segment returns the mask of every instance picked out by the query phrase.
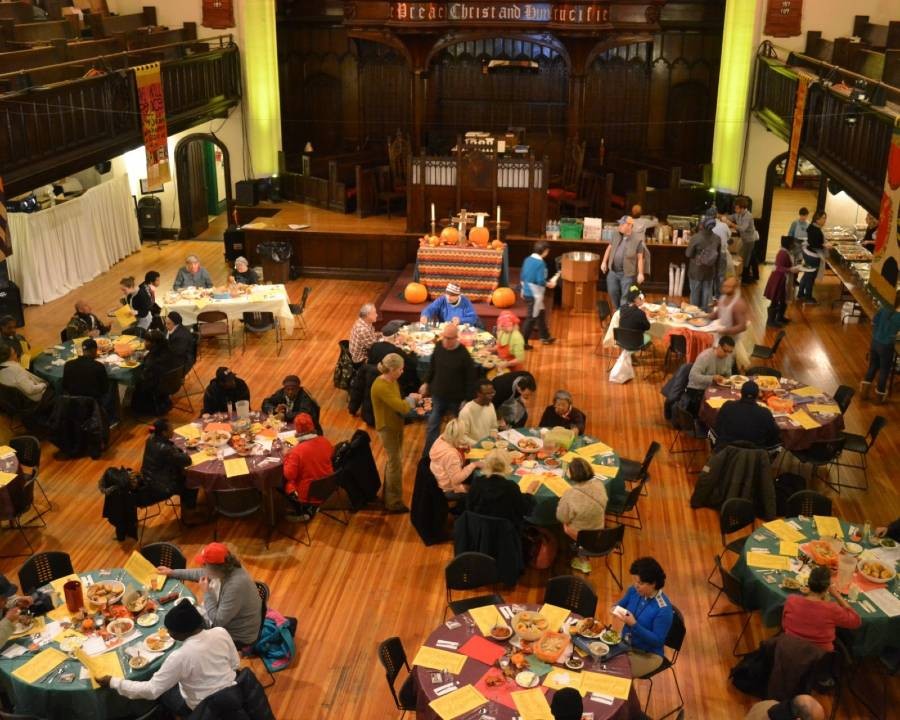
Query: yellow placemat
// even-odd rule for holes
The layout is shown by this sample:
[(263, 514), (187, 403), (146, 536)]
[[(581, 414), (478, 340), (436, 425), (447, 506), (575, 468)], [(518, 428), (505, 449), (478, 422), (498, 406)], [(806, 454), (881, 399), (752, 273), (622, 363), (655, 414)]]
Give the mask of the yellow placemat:
[(191, 464), (193, 466), (212, 460), (216, 459), (216, 456), (212, 456), (208, 455), (205, 451), (202, 450), (191, 455), (190, 454)]
[(231, 458), (223, 460), (226, 477), (230, 478), (245, 475), (249, 475), (249, 468), (245, 458), (241, 457), (242, 458)]
[(762, 569), (785, 570), (790, 570), (790, 558), (780, 555), (751, 551), (747, 553), (746, 560), (748, 566)]
[(557, 475), (547, 474), (548, 475), (535, 476), (540, 479), (541, 483), (556, 496), (561, 497), (570, 488), (570, 484), (562, 477)]
[(546, 675), (543, 682), (543, 685), (554, 690), (558, 690), (566, 687), (570, 687), (580, 691), (581, 689), (581, 673), (571, 671), (566, 669), (554, 668), (551, 672)]
[(815, 387), (811, 386), (805, 386), (791, 391), (791, 394), (802, 397), (814, 397), (823, 395), (823, 392), (819, 389)]
[(542, 476), (538, 474), (526, 474), (519, 477), (518, 484), (520, 489), (523, 493), (527, 492), (529, 487), (533, 482), (537, 482), (539, 487), (543, 480)]
[(572, 451), (567, 451), (561, 458), (562, 463), (570, 463), (574, 460), (579, 458), (584, 459), (583, 457)]
[(201, 434), (200, 430), (195, 424), (187, 424), (175, 429), (173, 432), (186, 439), (200, 438)]
[(598, 672), (586, 671), (582, 673), (581, 684), (581, 691), (584, 693), (595, 693), (613, 697), (624, 700), (628, 698), (631, 686), (631, 679)]
[(490, 451), (486, 449), (482, 448), (471, 448), (466, 454), (466, 458), (472, 460), (479, 460), (485, 457)]
[(799, 542), (806, 539), (805, 535), (783, 519), (777, 519), (763, 524), (763, 527), (773, 533), (781, 540), (792, 542)]
[(12, 672), (12, 675), (25, 683), (32, 684), (37, 682), (68, 658), (66, 654), (55, 648), (47, 648)]
[(200, 298), (195, 301), (195, 306), (199, 312), (201, 310), (212, 302), (207, 298)]
[(619, 472), (619, 468), (615, 466), (611, 466), (596, 464), (591, 464), (592, 471), (597, 477), (613, 478), (617, 476)]
[(68, 628), (63, 630), (51, 639), (55, 642), (60, 643), (65, 639), (74, 637), (79, 638), (85, 638), (86, 636), (81, 633), (73, 628)]
[(604, 455), (613, 453), (613, 449), (609, 446), (602, 442), (596, 442), (578, 449), (574, 452), (580, 456), (589, 460), (598, 455)]
[(4, 446), (0, 446), (0, 458), (4, 458), (11, 455), (15, 455), (16, 451), (11, 447), (7, 445), (2, 445)]
[(445, 669), (457, 676), (461, 671), (467, 658), (465, 655), (459, 653), (426, 646), (422, 646), (419, 650), (411, 665), (440, 670)]
[(123, 678), (124, 674), (119, 659), (118, 654), (114, 651), (95, 656), (89, 656), (81, 650), (77, 650), (75, 655), (79, 660), (87, 669), (91, 676), (92, 687), (96, 689), (100, 687), (95, 678), (106, 676)]
[(466, 685), (457, 690), (440, 697), (430, 702), (429, 706), (444, 720), (451, 720), (471, 711), (488, 701), (473, 685)]
[(156, 567), (139, 552), (133, 551), (124, 567), (125, 571), (141, 585), (149, 587), (154, 590), (161, 590), (166, 580), (166, 576), (156, 572)]
[(785, 541), (779, 541), (779, 549), (778, 554), (783, 556), (792, 557), (797, 557), (799, 552), (799, 544), (795, 542)]
[(832, 516), (825, 516), (813, 515), (815, 524), (820, 537), (832, 537), (843, 538), (844, 534), (839, 520)]
[(66, 605), (63, 602), (63, 604), (46, 613), (46, 617), (56, 621), (67, 621), (71, 620), (71, 615)]
[(0, 472), (0, 487), (4, 487), (17, 477), (17, 473), (5, 472)]
[(562, 625), (571, 613), (568, 609), (557, 606), (547, 603), (542, 606), (539, 612), (548, 622), (549, 629), (555, 632), (559, 631)]
[(729, 398), (718, 396), (713, 396), (706, 399), (706, 403), (711, 407), (715, 409), (720, 409), (729, 399)]
[(510, 692), (510, 696), (515, 704), (521, 720), (552, 720), (553, 716), (545, 695), (539, 687), (526, 690)]
[(112, 313), (123, 329), (131, 325), (135, 322), (135, 316), (134, 312), (128, 304), (122, 306)]
[(490, 632), (492, 628), (498, 625), (508, 627), (507, 623), (504, 621), (498, 609), (495, 605), (489, 605), (476, 608), (473, 608), (468, 611), (470, 615), (483, 635), (490, 636)]
[(812, 429), (821, 427), (821, 424), (810, 416), (805, 410), (799, 410), (792, 413), (788, 416), (792, 421), (799, 425), (804, 429)]
[(807, 412), (812, 412), (830, 414), (840, 413), (840, 409), (837, 404), (829, 403), (822, 404), (818, 403), (811, 403), (806, 405)]
[(58, 593), (62, 597), (64, 593), (64, 587), (65, 583), (74, 580), (81, 581), (79, 575), (73, 573), (67, 576), (53, 580), (50, 584), (53, 590)]

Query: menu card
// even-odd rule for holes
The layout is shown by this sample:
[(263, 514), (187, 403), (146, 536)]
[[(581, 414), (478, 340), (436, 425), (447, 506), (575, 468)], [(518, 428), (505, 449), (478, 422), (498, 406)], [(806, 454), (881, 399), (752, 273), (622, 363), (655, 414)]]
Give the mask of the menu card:
[(438, 670), (445, 669), (457, 676), (461, 671), (466, 661), (466, 656), (461, 654), (427, 646), (422, 646), (419, 650), (414, 659), (412, 665)]
[(36, 683), (55, 668), (68, 659), (67, 655), (61, 651), (55, 648), (47, 648), (39, 653), (34, 657), (12, 672), (12, 675), (24, 682), (30, 684)]
[(814, 515), (813, 518), (820, 537), (831, 537), (844, 538), (844, 533), (839, 520), (832, 516), (824, 516)]
[(780, 541), (778, 554), (782, 556), (793, 557), (797, 557), (799, 553), (799, 544), (794, 542), (784, 541)]
[(510, 695), (522, 720), (551, 720), (553, 716), (549, 705), (546, 699), (544, 692), (541, 688), (534, 688), (526, 690), (511, 692)]
[(791, 394), (801, 397), (815, 397), (822, 396), (824, 393), (819, 389), (815, 387), (811, 386), (805, 386), (791, 391)]
[(217, 457), (206, 454), (205, 450), (201, 450), (190, 455), (191, 463), (191, 467), (213, 460)]
[(749, 551), (746, 556), (746, 562), (749, 567), (786, 571), (790, 569), (791, 565), (791, 559), (781, 555), (776, 555), (768, 553)]
[(582, 673), (581, 686), (582, 693), (594, 693), (613, 697), (624, 700), (628, 698), (631, 686), (631, 679), (598, 672), (586, 671)]
[(533, 476), (525, 476), (534, 479), (536, 478), (540, 480), (542, 484), (556, 496), (561, 497), (570, 487), (569, 483), (563, 478), (559, 476), (551, 474), (545, 474), (547, 475)]
[(595, 476), (609, 478), (613, 478), (617, 476), (619, 472), (619, 467), (615, 466), (610, 466), (599, 464), (592, 464), (590, 465)]
[(156, 571), (156, 567), (139, 552), (134, 550), (124, 566), (125, 571), (141, 585), (149, 587), (155, 590), (161, 590), (166, 580), (166, 576), (161, 574)]
[(127, 304), (120, 307), (120, 308), (113, 312), (114, 316), (118, 321), (123, 329), (135, 323), (135, 315), (131, 307)]
[(799, 425), (804, 429), (813, 429), (821, 426), (819, 422), (812, 418), (808, 413), (803, 410), (798, 410), (788, 415), (789, 418), (795, 423)]
[(840, 409), (837, 404), (829, 403), (822, 404), (818, 403), (811, 403), (805, 406), (809, 412), (812, 412), (828, 414), (836, 414), (840, 413)]
[(17, 477), (17, 473), (7, 472), (0, 472), (0, 487), (4, 487)]
[(730, 399), (726, 397), (716, 396), (712, 396), (706, 399), (706, 403), (711, 407), (715, 409), (719, 409)]
[(614, 452), (611, 447), (602, 442), (596, 442), (574, 450), (577, 454), (589, 460), (598, 455), (606, 455), (611, 454)]
[(581, 673), (559, 668), (556, 668), (545, 676), (543, 683), (544, 686), (554, 690), (558, 690), (566, 687), (570, 687), (580, 691), (581, 689), (582, 677)]
[(496, 605), (489, 605), (470, 609), (469, 614), (475, 622), (478, 628), (484, 636), (489, 636), (492, 628), (496, 625), (507, 626), (500, 613)]
[(223, 461), (226, 477), (229, 478), (246, 475), (250, 474), (246, 459), (242, 457), (238, 458), (230, 458)]
[(200, 438), (201, 434), (200, 428), (193, 424), (187, 424), (175, 429), (174, 432), (186, 439)]
[(96, 680), (97, 677), (109, 676), (123, 679), (124, 675), (118, 655), (115, 651), (94, 656), (90, 656), (81, 650), (77, 650), (75, 655), (88, 671), (91, 677), (92, 688), (96, 689), (100, 687)]
[(466, 454), (466, 458), (470, 460), (479, 460), (484, 458), (488, 454), (489, 450), (482, 448), (471, 448)]
[(444, 720), (451, 720), (473, 710), (481, 705), (487, 703), (487, 699), (472, 685), (467, 685), (451, 693), (442, 696), (430, 702), (429, 706)]
[(565, 621), (571, 613), (568, 609), (545, 603), (541, 608), (539, 612), (548, 622), (549, 629), (553, 631), (559, 631)]
[(783, 519), (777, 519), (763, 524), (763, 527), (775, 535), (781, 540), (791, 542), (798, 542), (806, 540), (806, 536), (789, 523)]

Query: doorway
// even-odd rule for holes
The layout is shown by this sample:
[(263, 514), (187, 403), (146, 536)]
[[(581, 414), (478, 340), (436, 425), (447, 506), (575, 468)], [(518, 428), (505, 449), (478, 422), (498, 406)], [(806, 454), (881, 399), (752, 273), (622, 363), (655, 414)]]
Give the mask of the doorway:
[[(193, 238), (205, 231), (209, 225), (209, 216), (217, 214), (224, 209), (230, 213), (233, 204), (231, 186), (229, 149), (217, 138), (210, 133), (196, 133), (187, 136), (178, 142), (174, 150), (180, 223), (179, 239)], [(224, 196), (224, 208), (220, 207)]]
[(811, 216), (822, 200), (822, 177), (819, 170), (806, 160), (799, 158), (792, 188), (788, 188), (783, 181), (787, 160), (787, 152), (775, 157), (769, 165), (767, 171), (762, 210), (759, 217), (758, 230), (763, 246), (757, 250), (757, 257), (765, 258), (767, 262), (772, 262), (780, 246), (780, 238), (787, 233), (792, 221), (797, 218), (799, 209), (806, 206)]

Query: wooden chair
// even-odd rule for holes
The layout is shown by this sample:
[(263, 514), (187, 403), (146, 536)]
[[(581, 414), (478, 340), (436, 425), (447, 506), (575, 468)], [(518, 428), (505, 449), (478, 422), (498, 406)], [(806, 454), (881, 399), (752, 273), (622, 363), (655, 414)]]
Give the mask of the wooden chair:
[(560, 201), (560, 212), (562, 216), (583, 217), (599, 212), (599, 198), (603, 188), (604, 175), (586, 171), (581, 174), (574, 197), (564, 196)]
[(376, 198), (378, 205), (385, 204), (389, 219), (391, 217), (392, 204), (398, 200), (402, 206), (406, 200), (407, 171), (410, 149), (409, 140), (398, 131), (396, 137), (388, 139), (388, 153), (389, 165), (384, 168), (376, 176), (377, 193)]
[(571, 198), (576, 196), (581, 177), (586, 146), (586, 142), (579, 141), (578, 136), (567, 138), (563, 151), (562, 175), (551, 178), (550, 187), (547, 192), (549, 199), (562, 203), (563, 199)]

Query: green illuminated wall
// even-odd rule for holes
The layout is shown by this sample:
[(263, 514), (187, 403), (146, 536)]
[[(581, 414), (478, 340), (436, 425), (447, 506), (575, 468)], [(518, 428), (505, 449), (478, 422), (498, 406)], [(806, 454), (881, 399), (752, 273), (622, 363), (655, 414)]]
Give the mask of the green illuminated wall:
[(281, 148), (281, 132), (277, 57), (275, 0), (244, 0), (239, 6), (242, 16), (240, 21), (243, 38), (241, 49), (245, 75), (243, 110), (245, 114), (253, 173), (256, 178), (278, 174), (278, 152)]

